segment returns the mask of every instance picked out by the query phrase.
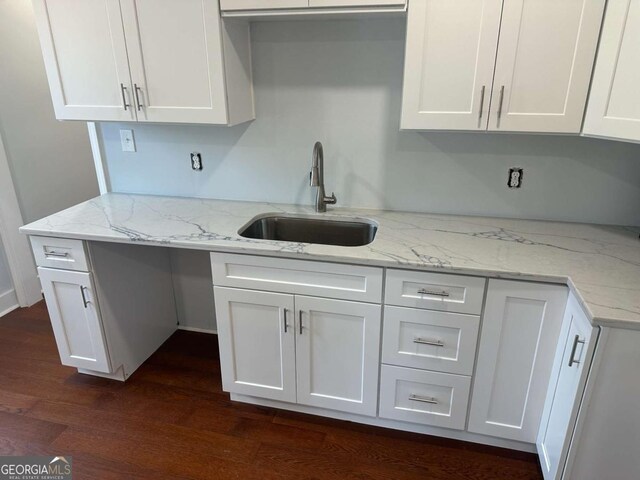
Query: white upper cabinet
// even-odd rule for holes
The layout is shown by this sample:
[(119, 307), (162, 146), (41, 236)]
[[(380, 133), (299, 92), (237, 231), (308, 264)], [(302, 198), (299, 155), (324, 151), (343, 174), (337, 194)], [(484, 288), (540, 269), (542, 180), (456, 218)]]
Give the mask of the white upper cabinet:
[(33, 0), (57, 119), (83, 120), (120, 120), (152, 122), (217, 124), (235, 124), (254, 119), (248, 24), (244, 23), (222, 24), (217, 0)]
[(499, 280), (490, 280), (485, 304), (468, 427), (468, 431), (529, 443), (535, 443), (542, 413), (567, 299), (567, 288), (562, 286)]
[(640, 57), (638, 53), (640, 42), (640, 0), (609, 0), (604, 21), (584, 127), (584, 134), (609, 137), (640, 142)]
[(468, 0), (412, 0), (409, 6), (401, 129), (482, 130), (564, 133), (579, 133), (581, 126), (605, 0)]
[(483, 130), (487, 128), (488, 113), (493, 80), (494, 64), (499, 34), (502, 0), (412, 0), (409, 5), (405, 62), (401, 129)]
[(55, 112), (57, 119), (130, 121), (136, 118), (132, 103), (132, 89), (119, 0), (34, 0), (33, 4)]
[(504, 3), (489, 123), (489, 130), (565, 133), (580, 133), (583, 118), (605, 1), (601, 0), (509, 0)]
[(138, 118), (142, 121), (161, 122), (227, 123), (225, 90), (223, 70), (223, 55), (221, 47), (221, 34), (216, 3), (209, 0), (122, 0), (122, 8)]

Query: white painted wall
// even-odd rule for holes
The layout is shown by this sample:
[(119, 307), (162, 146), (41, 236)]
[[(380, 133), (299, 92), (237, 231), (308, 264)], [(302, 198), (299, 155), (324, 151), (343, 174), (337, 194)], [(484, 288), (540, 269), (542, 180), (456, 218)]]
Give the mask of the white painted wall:
[(29, 222), (63, 209), (97, 195), (98, 191), (86, 127), (83, 122), (59, 122), (55, 119), (30, 0), (1, 0), (0, 6), (0, 133), (3, 139), (24, 221)]
[(9, 268), (7, 261), (3, 244), (0, 238), (0, 296), (8, 291), (13, 289), (13, 285)]
[[(312, 203), (312, 192), (307, 183), (313, 141), (321, 140), (325, 147), (327, 190), (335, 192), (341, 205), (407, 210), (640, 225), (640, 145), (583, 138), (540, 135), (399, 132), (405, 25), (402, 18), (369, 20), (265, 22), (252, 25), (252, 49), (257, 105), (257, 121), (236, 127), (100, 124), (107, 164), (114, 191), (295, 203)], [(134, 128), (138, 153), (120, 152), (119, 128)], [(524, 166), (524, 186), (520, 191), (506, 188), (507, 171), (510, 166)], [(188, 153), (195, 150), (203, 153), (204, 169), (200, 174), (190, 170)]]

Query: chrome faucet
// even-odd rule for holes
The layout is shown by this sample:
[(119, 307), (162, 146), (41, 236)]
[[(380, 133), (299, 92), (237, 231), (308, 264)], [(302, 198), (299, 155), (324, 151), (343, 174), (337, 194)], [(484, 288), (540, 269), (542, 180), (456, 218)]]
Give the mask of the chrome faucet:
[(329, 197), (326, 196), (324, 182), (324, 168), (323, 147), (320, 141), (317, 141), (314, 146), (312, 160), (312, 168), (310, 174), (310, 186), (317, 187), (315, 208), (316, 212), (326, 212), (327, 208), (326, 207), (327, 204), (336, 204), (337, 200), (334, 193)]

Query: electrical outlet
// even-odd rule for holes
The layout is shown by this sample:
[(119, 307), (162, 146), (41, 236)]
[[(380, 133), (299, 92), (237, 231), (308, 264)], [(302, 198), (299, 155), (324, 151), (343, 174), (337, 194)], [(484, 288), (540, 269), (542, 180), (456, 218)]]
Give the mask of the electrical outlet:
[(509, 188), (519, 188), (522, 186), (523, 174), (523, 169), (519, 167), (513, 167), (509, 169), (509, 173), (508, 180), (507, 184)]
[(195, 171), (201, 171), (203, 168), (201, 154), (196, 152), (194, 152), (190, 154), (191, 162), (191, 168)]
[(120, 134), (122, 149), (122, 151), (127, 152), (136, 152), (136, 148), (132, 130), (120, 130)]

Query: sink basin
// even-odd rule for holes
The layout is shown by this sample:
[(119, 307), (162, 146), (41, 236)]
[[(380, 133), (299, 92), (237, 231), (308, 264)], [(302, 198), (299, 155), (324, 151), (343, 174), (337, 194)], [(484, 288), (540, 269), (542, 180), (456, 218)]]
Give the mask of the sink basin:
[(369, 244), (374, 240), (378, 226), (370, 220), (329, 217), (309, 216), (297, 216), (281, 214), (267, 214), (254, 219), (239, 231), (239, 235), (246, 238), (295, 242), (343, 246), (361, 246)]

